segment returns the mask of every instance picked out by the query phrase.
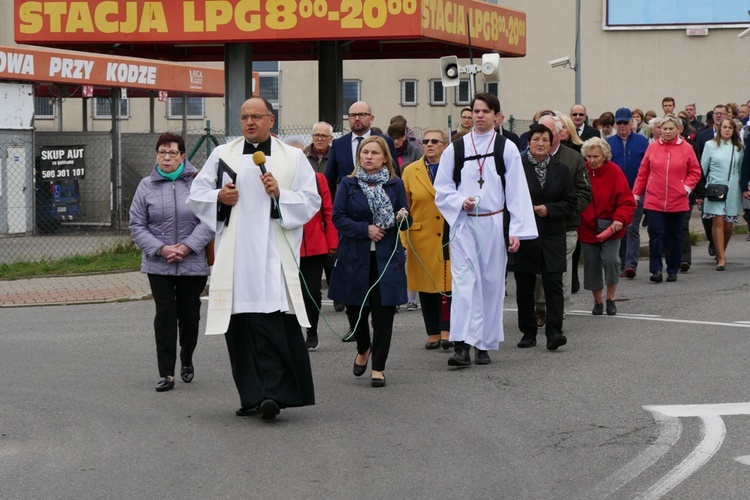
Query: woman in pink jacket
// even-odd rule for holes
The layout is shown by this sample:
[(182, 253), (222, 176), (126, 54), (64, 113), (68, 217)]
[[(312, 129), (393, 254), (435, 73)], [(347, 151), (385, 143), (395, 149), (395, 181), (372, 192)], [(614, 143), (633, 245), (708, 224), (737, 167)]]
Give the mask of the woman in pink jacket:
[(667, 282), (676, 282), (682, 251), (683, 220), (685, 212), (689, 210), (688, 196), (701, 178), (701, 167), (690, 144), (680, 136), (681, 120), (672, 114), (662, 117), (661, 138), (650, 144), (641, 163), (633, 189), (636, 202), (645, 194), (644, 209), (648, 218), (648, 225), (651, 281), (658, 283), (662, 281), (662, 257), (665, 236), (667, 240)]

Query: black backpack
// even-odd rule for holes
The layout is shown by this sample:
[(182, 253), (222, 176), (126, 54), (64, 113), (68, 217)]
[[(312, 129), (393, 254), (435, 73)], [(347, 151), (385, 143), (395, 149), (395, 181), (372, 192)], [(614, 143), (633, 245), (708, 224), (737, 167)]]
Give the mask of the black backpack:
[[(506, 183), (505, 176), (506, 168), (503, 156), (505, 145), (507, 139), (501, 133), (497, 133), (495, 139), (493, 152), (487, 154), (464, 157), (465, 151), (463, 137), (459, 138), (452, 142), (454, 149), (454, 166), (453, 179), (457, 188), (461, 181), (461, 171), (465, 161), (477, 160), (485, 157), (494, 156), (495, 163), (497, 172), (500, 177), (503, 190), (505, 193)], [(507, 213), (507, 203), (503, 208), (503, 221), (505, 242), (507, 248), (509, 244), (509, 217)], [(446, 230), (444, 233), (444, 242), (447, 249), (447, 242), (449, 237), (447, 234), (449, 229), (446, 222)]]

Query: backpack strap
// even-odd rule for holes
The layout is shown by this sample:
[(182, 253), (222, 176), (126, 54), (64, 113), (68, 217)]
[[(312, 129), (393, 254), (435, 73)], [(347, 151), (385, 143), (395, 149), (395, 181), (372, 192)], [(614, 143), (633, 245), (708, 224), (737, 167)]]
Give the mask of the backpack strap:
[(500, 176), (502, 185), (504, 191), (506, 186), (505, 175), (506, 169), (503, 156), (506, 139), (501, 133), (496, 134), (493, 153), (482, 155), (477, 155), (469, 157), (464, 156), (465, 151), (463, 137), (453, 141), (454, 151), (454, 164), (453, 179), (457, 188), (461, 181), (461, 171), (465, 161), (475, 160), (491, 156), (494, 156), (495, 164), (498, 175)]

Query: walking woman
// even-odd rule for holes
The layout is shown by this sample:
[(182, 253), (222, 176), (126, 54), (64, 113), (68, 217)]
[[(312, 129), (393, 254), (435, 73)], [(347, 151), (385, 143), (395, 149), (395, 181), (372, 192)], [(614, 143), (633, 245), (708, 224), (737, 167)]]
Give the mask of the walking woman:
[(667, 282), (676, 282), (682, 254), (682, 248), (684, 213), (689, 210), (689, 196), (701, 177), (701, 169), (693, 149), (679, 133), (682, 121), (674, 115), (668, 114), (661, 119), (661, 137), (650, 144), (641, 163), (633, 189), (636, 202), (645, 194), (644, 209), (648, 219), (648, 226), (651, 282), (662, 283), (662, 257), (666, 239), (667, 255)]
[(452, 279), (450, 264), (445, 221), (435, 203), (434, 179), (437, 173), (441, 156), (447, 145), (448, 139), (444, 131), (433, 128), (425, 130), (422, 141), (424, 150), (424, 156), (404, 169), (402, 177), (413, 221), (407, 238), (406, 233), (402, 233), (402, 242), (406, 243), (408, 259), (407, 276), (408, 288), (419, 292), (419, 296), (427, 337), (424, 349), (431, 350), (441, 348), (447, 350), (454, 345), (449, 339), (450, 331), (450, 294)]
[(519, 330), (524, 334), (517, 346), (521, 348), (535, 347), (538, 326), (535, 314), (534, 293), (537, 275), (541, 274), (547, 307), (547, 316), (545, 324), (546, 346), (549, 351), (566, 344), (567, 339), (562, 333), (564, 305), (562, 276), (566, 269), (566, 219), (575, 209), (577, 201), (574, 181), (567, 167), (550, 154), (553, 137), (550, 129), (540, 124), (534, 124), (529, 129), (529, 151), (521, 157), (533, 208), (539, 237), (531, 240), (522, 240), (514, 259)]
[(737, 222), (742, 211), (742, 198), (740, 190), (740, 174), (744, 153), (739, 136), (738, 128), (735, 121), (729, 118), (724, 118), (719, 124), (719, 132), (714, 139), (706, 143), (701, 159), (701, 163), (707, 186), (716, 185), (727, 187), (726, 195), (723, 200), (712, 200), (708, 198), (709, 192), (703, 202), (703, 218), (712, 220), (712, 232), (713, 240), (716, 251), (717, 271), (724, 271), (726, 264), (726, 249), (732, 234), (734, 222)]
[[(340, 239), (334, 262), (328, 295), (330, 299), (346, 304), (350, 325), (356, 324), (354, 331), (358, 351), (353, 364), (353, 374), (358, 377), (367, 371), (368, 357), (372, 354), (371, 386), (383, 388), (386, 384), (384, 371), (390, 347), (396, 306), (406, 302), (405, 252), (398, 236), (399, 225), (405, 218), (404, 225), (411, 224), (403, 182), (398, 177), (386, 141), (381, 136), (370, 136), (359, 145), (356, 165), (351, 175), (342, 179), (336, 193), (333, 211), (333, 221)], [(370, 340), (368, 319), (372, 313), (373, 335)]]
[(156, 309), (154, 324), (158, 366), (160, 378), (156, 386), (156, 392), (173, 390), (176, 359), (176, 344), (179, 337), (182, 381), (189, 384), (194, 377), (193, 353), (197, 344), (200, 315), (200, 295), (205, 287), (210, 270), (206, 260), (205, 247), (214, 237), (213, 232), (196, 217), (186, 203), (193, 180), (198, 171), (186, 160), (184, 142), (181, 136), (167, 133), (160, 136), (156, 144), (156, 163), (151, 174), (140, 182), (131, 205), (129, 226), (132, 239), (142, 250), (141, 272), (147, 273)]
[(608, 142), (600, 138), (592, 138), (583, 143), (582, 150), (585, 158), (592, 190), (592, 201), (581, 214), (581, 223), (578, 230), (584, 257), (584, 288), (592, 291), (594, 302), (592, 315), (602, 315), (604, 311), (604, 299), (601, 295), (606, 284), (606, 315), (615, 315), (617, 311), (615, 294), (619, 280), (620, 260), (619, 252), (620, 244), (632, 219), (636, 206), (625, 175), (618, 165), (611, 161), (611, 149)]

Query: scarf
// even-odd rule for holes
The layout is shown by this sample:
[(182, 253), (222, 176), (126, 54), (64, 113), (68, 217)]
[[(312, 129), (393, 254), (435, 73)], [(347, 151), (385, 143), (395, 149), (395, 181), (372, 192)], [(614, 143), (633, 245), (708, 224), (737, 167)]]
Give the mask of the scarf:
[(184, 169), (185, 164), (183, 161), (175, 171), (168, 173), (164, 172), (157, 164), (157, 172), (163, 177), (171, 181), (176, 181), (182, 173)]
[(357, 169), (356, 177), (359, 185), (367, 199), (369, 207), (373, 215), (373, 224), (383, 229), (388, 229), (395, 226), (395, 217), (393, 208), (390, 199), (382, 186), (388, 181), (390, 176), (387, 168), (383, 167), (375, 174), (367, 174), (362, 167)]
[(528, 159), (534, 167), (537, 176), (541, 185), (543, 189), (546, 182), (547, 168), (551, 158), (549, 154), (540, 162), (536, 160), (529, 150), (526, 155)]

